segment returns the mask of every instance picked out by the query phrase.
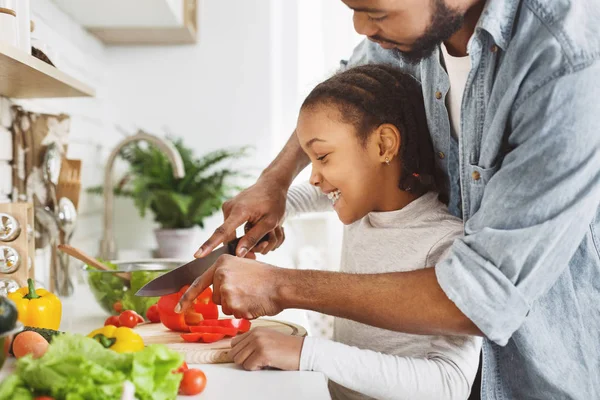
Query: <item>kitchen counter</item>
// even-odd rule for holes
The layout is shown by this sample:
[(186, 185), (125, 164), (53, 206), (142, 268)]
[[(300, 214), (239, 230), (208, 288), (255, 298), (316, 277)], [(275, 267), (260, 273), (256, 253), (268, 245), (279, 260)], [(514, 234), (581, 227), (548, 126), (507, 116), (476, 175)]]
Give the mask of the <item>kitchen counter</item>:
[[(325, 376), (317, 372), (295, 372), (268, 370), (262, 371), (246, 371), (234, 364), (209, 364), (193, 365), (189, 367), (202, 369), (207, 377), (207, 386), (203, 393), (197, 396), (177, 396), (180, 400), (191, 399), (245, 399), (278, 400), (282, 399), (291, 400), (300, 400), (309, 399), (313, 400), (330, 399)], [(86, 334), (102, 325), (107, 316), (95, 301), (92, 295), (87, 289), (87, 285), (77, 285), (73, 297), (62, 299), (63, 305), (63, 317), (60, 330), (76, 333)], [(0, 373), (0, 381), (14, 370), (14, 359), (9, 359)], [(277, 315), (276, 319), (285, 320), (287, 315), (294, 316), (294, 310)]]

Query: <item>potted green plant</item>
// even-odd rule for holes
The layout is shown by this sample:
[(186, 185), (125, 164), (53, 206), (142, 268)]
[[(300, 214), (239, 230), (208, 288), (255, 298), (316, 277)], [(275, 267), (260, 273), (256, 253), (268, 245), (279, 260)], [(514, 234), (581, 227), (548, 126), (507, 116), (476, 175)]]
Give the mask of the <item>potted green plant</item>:
[[(132, 198), (137, 209), (143, 218), (149, 209), (154, 215), (154, 219), (161, 227), (155, 230), (158, 247), (158, 256), (165, 258), (190, 258), (190, 249), (198, 245), (197, 239), (199, 230), (204, 227), (204, 220), (220, 209), (223, 202), (239, 189), (232, 178), (241, 178), (247, 176), (236, 169), (230, 167), (231, 162), (245, 156), (248, 148), (236, 149), (220, 149), (196, 158), (192, 150), (184, 145), (181, 138), (172, 141), (180, 154), (185, 168), (185, 176), (179, 179), (174, 177), (170, 163), (164, 153), (150, 144), (134, 142), (124, 147), (119, 155), (130, 167), (114, 188), (115, 195)], [(102, 194), (102, 186), (87, 190), (93, 193)]]

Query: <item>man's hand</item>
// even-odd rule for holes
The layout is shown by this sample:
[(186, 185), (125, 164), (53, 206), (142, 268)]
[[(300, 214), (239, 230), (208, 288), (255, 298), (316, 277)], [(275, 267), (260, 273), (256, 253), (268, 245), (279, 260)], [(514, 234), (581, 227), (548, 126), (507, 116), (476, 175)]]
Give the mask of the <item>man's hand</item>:
[(227, 255), (223, 255), (202, 275), (196, 279), (182, 297), (175, 311), (180, 312), (190, 307), (194, 299), (208, 287), (213, 284), (213, 301), (222, 306), (223, 313), (239, 318), (254, 319), (259, 317), (276, 315), (283, 310), (280, 297), (282, 284), (290, 284), (289, 270), (276, 267), (253, 260)]
[(252, 251), (264, 253), (275, 249), (281, 245), (284, 239), (283, 230), (281, 226), (285, 210), (287, 191), (288, 187), (264, 176), (259, 179), (254, 185), (246, 189), (230, 200), (223, 204), (224, 223), (216, 229), (212, 236), (203, 244), (195, 254), (195, 257), (200, 258), (208, 254), (222, 243), (228, 242), (234, 239), (236, 229), (247, 222), (251, 227), (241, 239), (235, 253), (240, 257), (244, 257), (265, 235), (268, 239)]
[(235, 230), (247, 221), (252, 227), (240, 241), (236, 250), (236, 255), (243, 258), (267, 234), (267, 241), (252, 251), (265, 253), (280, 246), (284, 239), (283, 231), (280, 229), (285, 210), (287, 192), (292, 181), (303, 168), (309, 163), (309, 159), (300, 146), (296, 133), (294, 132), (283, 149), (276, 158), (263, 173), (255, 185), (251, 186), (223, 205), (224, 222), (204, 244), (196, 252), (195, 257), (200, 258), (208, 254), (221, 243), (229, 242), (235, 238)]
[(257, 328), (232, 339), (232, 348), (229, 352), (230, 356), (236, 364), (241, 366), (247, 370), (258, 370), (268, 367), (284, 370), (295, 371), (299, 370), (300, 360), (304, 337), (291, 336), (265, 328)]

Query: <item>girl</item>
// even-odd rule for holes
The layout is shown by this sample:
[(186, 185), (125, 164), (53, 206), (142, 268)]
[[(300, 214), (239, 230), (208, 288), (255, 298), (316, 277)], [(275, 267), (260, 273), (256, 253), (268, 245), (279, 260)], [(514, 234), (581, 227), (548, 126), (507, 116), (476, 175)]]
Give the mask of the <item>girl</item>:
[[(433, 266), (442, 258), (454, 239), (462, 234), (462, 221), (451, 215), (434, 190), (434, 169), (433, 152), (426, 121), (421, 88), (415, 79), (392, 67), (381, 65), (367, 65), (347, 70), (318, 85), (307, 97), (301, 108), (296, 130), (299, 141), (312, 163), (311, 183), (294, 187), (288, 192), (287, 216), (299, 213), (334, 209), (345, 227), (340, 273), (367, 274), (413, 270)], [(338, 399), (386, 398), (391, 399), (467, 399), (477, 370), (481, 343), (480, 338), (413, 335), (384, 330), (336, 317), (334, 327), (334, 341), (310, 337), (298, 338), (258, 329), (234, 340), (231, 355), (236, 363), (243, 365), (253, 353), (267, 351), (277, 359), (272, 366), (280, 368), (320, 371), (329, 378), (332, 397)]]

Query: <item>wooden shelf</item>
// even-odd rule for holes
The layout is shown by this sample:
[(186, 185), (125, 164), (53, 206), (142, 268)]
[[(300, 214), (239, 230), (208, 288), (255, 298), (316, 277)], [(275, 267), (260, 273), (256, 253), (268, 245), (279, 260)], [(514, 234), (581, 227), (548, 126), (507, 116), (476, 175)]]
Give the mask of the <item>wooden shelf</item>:
[(12, 98), (46, 98), (69, 97), (92, 97), (96, 94), (94, 89), (52, 66), (8, 44), (0, 43), (0, 96)]

